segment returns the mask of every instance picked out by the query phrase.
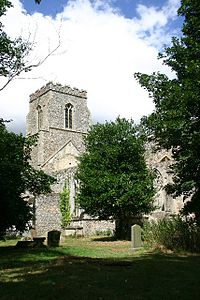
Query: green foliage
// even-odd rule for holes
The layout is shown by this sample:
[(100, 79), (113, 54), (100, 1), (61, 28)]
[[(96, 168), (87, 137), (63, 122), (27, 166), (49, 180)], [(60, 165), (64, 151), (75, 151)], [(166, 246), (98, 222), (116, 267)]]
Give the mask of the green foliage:
[(22, 199), (21, 195), (27, 191), (29, 191), (35, 195), (42, 193), (47, 193), (51, 191), (50, 186), (54, 179), (43, 172), (34, 170), (29, 163), (32, 142), (21, 135), (10, 132), (7, 131), (3, 122), (1, 120), (0, 125), (0, 237), (2, 237), (7, 228), (14, 227), (18, 231), (23, 231), (32, 217), (32, 212), (27, 202)]
[[(8, 83), (15, 77), (19, 75), (22, 71), (26, 72), (30, 70), (30, 67), (26, 67), (26, 63), (25, 58), (31, 49), (30, 50), (30, 45), (27, 41), (23, 41), (21, 37), (14, 39), (14, 40), (9, 37), (4, 30), (4, 27), (1, 21), (0, 24), (0, 76), (2, 76), (8, 78), (8, 79), (7, 83)], [(12, 5), (10, 1), (2, 0), (0, 3), (0, 17), (5, 14), (7, 9), (11, 7)], [(4, 88), (7, 84), (4, 86), (3, 85)]]
[(96, 230), (95, 233), (96, 236), (108, 237), (112, 237), (113, 235), (113, 231), (110, 229), (106, 229), (108, 230)]
[(108, 219), (111, 217), (116, 220), (119, 219), (121, 224), (123, 219), (127, 225), (127, 221), (134, 216), (149, 212), (153, 210), (153, 197), (154, 193), (153, 182), (153, 175), (147, 167), (144, 158), (144, 141), (143, 137), (138, 135), (138, 131), (133, 122), (118, 118), (115, 122), (93, 125), (89, 133), (85, 139), (86, 152), (80, 158), (80, 162), (78, 168), (77, 177), (80, 183), (79, 190), (78, 201), (80, 205), (89, 215), (103, 219)]
[(164, 248), (177, 251), (181, 250), (195, 252), (200, 252), (200, 227), (193, 222), (183, 219), (179, 216), (175, 216), (171, 218), (166, 218), (146, 224), (143, 230), (143, 237), (146, 244), (151, 247), (156, 248), (160, 248), (164, 247)]
[(182, 0), (181, 5), (177, 13), (184, 17), (184, 21), (182, 31), (183, 34), (181, 38), (173, 38), (171, 47), (166, 48), (163, 54), (159, 54), (159, 58), (163, 59), (163, 63), (171, 68), (175, 75), (175, 79), (169, 79), (165, 74), (155, 73), (151, 75), (136, 73), (135, 76), (139, 82), (149, 93), (150, 97), (152, 97), (155, 104), (155, 110), (148, 118), (144, 118), (143, 122), (148, 129), (148, 131), (161, 148), (171, 149), (175, 162), (172, 167), (174, 175), (174, 183), (166, 188), (174, 197), (183, 194), (187, 197), (191, 195), (191, 204), (188, 200), (184, 208), (184, 214), (194, 213), (198, 222), (200, 222), (200, 196), (200, 157), (199, 153), (200, 145), (200, 83), (199, 79), (200, 75), (200, 41), (199, 37), (200, 27), (200, 4), (199, 0)]
[(68, 180), (68, 185), (65, 183), (63, 190), (60, 194), (60, 202), (61, 220), (61, 225), (64, 229), (66, 227), (70, 224), (71, 220), (70, 205), (70, 193), (69, 182)]
[(12, 6), (11, 2), (7, 0), (1, 0), (0, 5), (0, 17), (1, 17), (5, 14), (6, 10)]

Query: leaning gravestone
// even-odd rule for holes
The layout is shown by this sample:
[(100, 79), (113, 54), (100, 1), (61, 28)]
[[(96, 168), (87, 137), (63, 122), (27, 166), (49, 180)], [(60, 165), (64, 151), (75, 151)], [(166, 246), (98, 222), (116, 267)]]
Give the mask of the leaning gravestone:
[(141, 227), (138, 225), (136, 224), (132, 226), (131, 229), (131, 248), (133, 249), (137, 249), (142, 247), (141, 231)]

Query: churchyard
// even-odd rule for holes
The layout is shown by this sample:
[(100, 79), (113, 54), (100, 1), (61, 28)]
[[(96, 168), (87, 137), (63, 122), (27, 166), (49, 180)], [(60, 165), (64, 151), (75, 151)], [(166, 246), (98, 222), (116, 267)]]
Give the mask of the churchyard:
[(0, 300), (33, 299), (122, 299), (200, 299), (200, 255), (185, 253), (175, 253), (168, 251), (162, 252), (141, 248), (134, 252), (129, 241), (119, 241), (115, 240), (111, 237), (103, 237), (99, 236), (91, 238), (75, 238), (69, 237), (62, 241), (60, 247), (54, 248), (19, 249), (15, 247), (17, 240), (12, 240), (0, 243)]

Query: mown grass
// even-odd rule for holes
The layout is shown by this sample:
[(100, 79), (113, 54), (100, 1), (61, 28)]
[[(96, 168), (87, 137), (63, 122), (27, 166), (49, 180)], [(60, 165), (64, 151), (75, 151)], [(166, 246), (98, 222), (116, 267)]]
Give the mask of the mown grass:
[(134, 253), (130, 248), (130, 242), (124, 241), (110, 241), (107, 239), (69, 238), (59, 248), (51, 249), (46, 248), (42, 249), (16, 249), (13, 245), (14, 242), (9, 241), (9, 246), (4, 242), (0, 242), (0, 299), (30, 299), (57, 299), (113, 299), (200, 299), (200, 256), (196, 255), (185, 255), (165, 254), (141, 250)]

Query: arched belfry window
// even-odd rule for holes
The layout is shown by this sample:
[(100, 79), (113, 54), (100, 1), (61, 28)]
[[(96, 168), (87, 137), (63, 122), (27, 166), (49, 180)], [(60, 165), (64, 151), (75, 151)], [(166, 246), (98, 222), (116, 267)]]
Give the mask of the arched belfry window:
[(68, 103), (65, 107), (65, 128), (67, 128), (72, 129), (73, 121), (73, 108), (72, 104)]
[(42, 125), (42, 109), (40, 105), (39, 104), (37, 108), (38, 116), (38, 131), (41, 129)]

